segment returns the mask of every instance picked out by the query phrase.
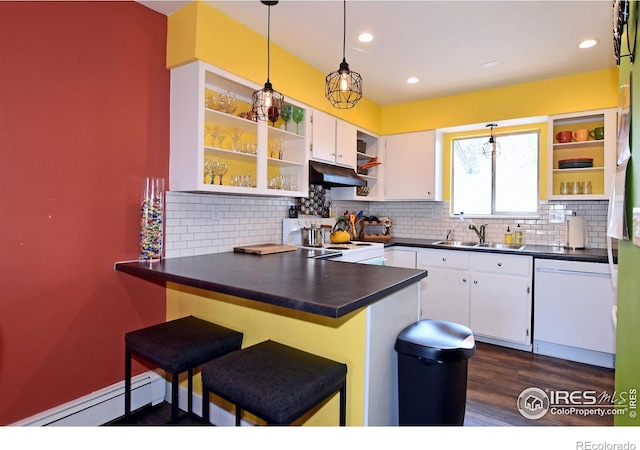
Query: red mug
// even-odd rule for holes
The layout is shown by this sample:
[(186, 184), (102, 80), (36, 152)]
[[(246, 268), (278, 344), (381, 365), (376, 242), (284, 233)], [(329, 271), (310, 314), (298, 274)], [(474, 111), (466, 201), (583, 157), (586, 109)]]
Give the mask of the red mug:
[(571, 131), (561, 131), (556, 134), (556, 138), (559, 143), (564, 143), (571, 142), (573, 137), (573, 132)]

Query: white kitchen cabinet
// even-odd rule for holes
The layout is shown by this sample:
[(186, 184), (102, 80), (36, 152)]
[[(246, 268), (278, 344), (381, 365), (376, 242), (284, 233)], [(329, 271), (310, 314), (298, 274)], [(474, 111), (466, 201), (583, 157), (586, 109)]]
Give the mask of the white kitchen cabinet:
[(612, 319), (612, 308), (616, 301), (616, 293), (612, 286), (608, 264), (584, 262), (536, 259), (535, 267), (534, 316), (534, 352), (542, 354), (600, 366), (613, 368), (616, 349), (616, 331)]
[[(617, 110), (613, 108), (550, 116), (548, 127), (548, 199), (553, 200), (609, 200), (610, 190), (616, 166), (616, 152)], [(573, 138), (571, 142), (559, 143), (556, 136), (560, 131), (567, 131), (574, 132), (579, 129), (587, 129), (591, 131), (597, 127), (604, 127), (604, 139), (596, 139), (591, 135), (587, 141), (577, 142)], [(580, 182), (591, 181), (592, 193), (575, 193), (571, 191), (563, 193), (561, 183)], [(564, 161), (570, 166), (574, 164), (575, 168), (560, 168), (559, 161)], [(583, 162), (578, 159), (592, 160), (592, 167), (583, 167), (590, 162)]]
[(421, 317), (452, 321), (470, 327), (478, 340), (521, 349), (531, 349), (532, 258), (530, 256), (448, 250), (427, 250), (417, 254), (417, 268), (428, 270), (428, 277), (421, 281)]
[(417, 253), (415, 249), (407, 248), (392, 247), (385, 249), (385, 264), (388, 266), (404, 268), (409, 268), (416, 269), (416, 257)]
[(360, 169), (361, 166), (369, 161), (373, 158), (377, 158), (377, 162), (382, 162), (382, 157), (378, 149), (379, 138), (374, 134), (364, 130), (358, 129), (357, 131), (356, 171), (360, 177), (366, 181), (368, 192), (364, 193), (361, 189), (354, 187), (335, 187), (331, 189), (331, 196), (333, 200), (351, 200), (374, 201), (382, 199), (384, 182), (383, 177), (384, 172), (383, 165), (374, 166), (367, 169)]
[[(249, 120), (238, 115), (251, 110), (251, 95), (260, 86), (203, 62), (198, 61), (171, 69), (170, 144), (169, 189), (173, 191), (205, 192), (300, 197), (307, 195), (308, 183), (308, 161), (306, 132), (309, 128), (307, 117), (299, 126), (297, 133), (295, 124), (288, 124), (289, 131), (280, 128), (282, 122), (281, 118), (273, 127), (270, 122)], [(221, 92), (229, 93), (235, 99), (236, 107), (233, 111), (221, 109), (207, 100)], [(216, 161), (226, 162), (227, 169), (223, 175), (211, 174), (207, 169), (208, 165)], [(284, 103), (301, 108), (308, 117), (308, 111), (305, 106), (287, 98)], [(275, 142), (282, 142), (282, 153), (274, 151)], [(213, 133), (213, 129), (223, 132)]]
[(426, 249), (417, 254), (417, 268), (428, 270), (428, 276), (421, 280), (421, 305), (420, 318), (425, 319), (434, 319), (445, 320), (469, 326), (469, 275), (470, 261), (469, 252)]
[(436, 134), (434, 130), (416, 132), (385, 136), (385, 155), (384, 159), (385, 177), (385, 200), (428, 200), (441, 201), (443, 189), (442, 182), (442, 146), (436, 143)]
[(471, 259), (470, 327), (476, 335), (526, 345), (531, 344), (532, 265), (532, 257), (520, 255), (509, 255), (497, 253), (472, 253)]
[(347, 166), (354, 168), (356, 164), (357, 130), (356, 126), (336, 118), (328, 114), (318, 110), (313, 110), (311, 119), (312, 127), (311, 152), (311, 158), (320, 161)]

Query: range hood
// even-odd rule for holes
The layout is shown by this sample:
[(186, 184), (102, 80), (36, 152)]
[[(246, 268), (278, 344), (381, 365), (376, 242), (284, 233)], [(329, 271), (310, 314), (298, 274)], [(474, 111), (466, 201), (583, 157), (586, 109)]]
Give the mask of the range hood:
[(327, 188), (336, 187), (351, 187), (366, 186), (367, 182), (358, 176), (356, 172), (351, 168), (339, 166), (313, 161), (309, 161), (309, 184), (320, 184)]

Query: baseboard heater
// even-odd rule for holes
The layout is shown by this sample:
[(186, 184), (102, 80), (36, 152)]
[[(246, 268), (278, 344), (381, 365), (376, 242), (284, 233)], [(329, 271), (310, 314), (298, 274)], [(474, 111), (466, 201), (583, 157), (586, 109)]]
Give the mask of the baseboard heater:
[[(14, 423), (10, 426), (96, 426), (103, 425), (116, 419), (124, 414), (124, 380), (105, 388), (59, 406)], [(156, 405), (165, 400), (166, 382), (164, 377), (153, 371), (149, 371), (132, 378), (132, 411), (148, 404)]]

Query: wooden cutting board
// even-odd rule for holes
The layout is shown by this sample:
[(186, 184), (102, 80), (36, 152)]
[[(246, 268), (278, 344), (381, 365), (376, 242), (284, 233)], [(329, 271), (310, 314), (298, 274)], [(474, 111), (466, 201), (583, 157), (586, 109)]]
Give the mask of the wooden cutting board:
[(298, 248), (293, 245), (266, 244), (265, 244), (258, 245), (244, 246), (234, 248), (234, 252), (255, 254), (262, 255), (278, 253), (283, 252), (294, 251)]

